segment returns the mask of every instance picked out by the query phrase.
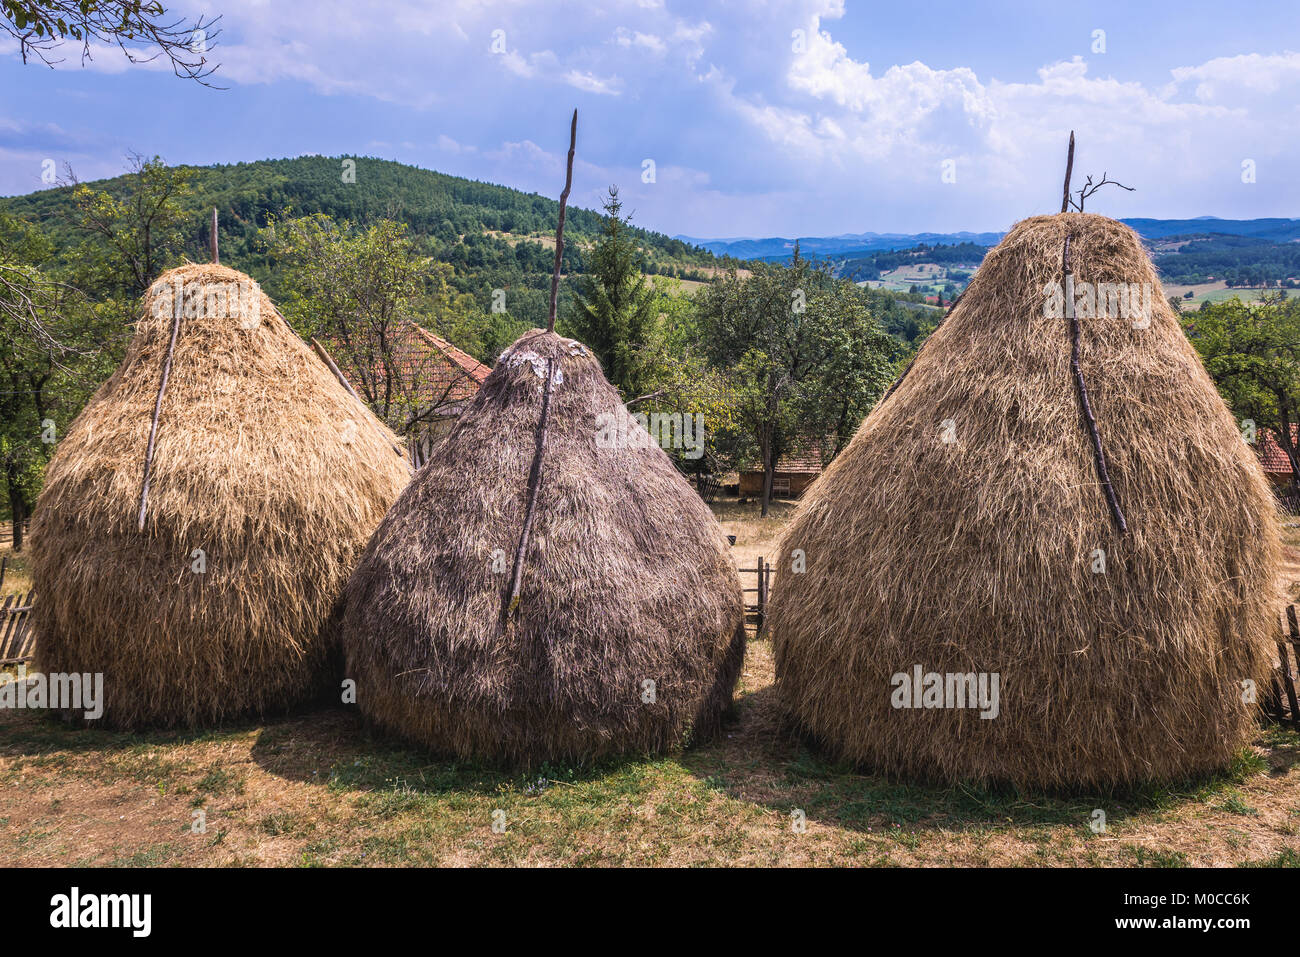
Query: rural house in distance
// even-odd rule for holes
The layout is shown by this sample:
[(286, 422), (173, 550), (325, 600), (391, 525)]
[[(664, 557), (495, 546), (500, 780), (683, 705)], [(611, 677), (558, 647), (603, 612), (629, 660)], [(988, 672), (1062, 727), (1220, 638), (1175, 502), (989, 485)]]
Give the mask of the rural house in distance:
[[(773, 477), (772, 496), (798, 498), (823, 471), (821, 447), (813, 443), (805, 451), (793, 451), (779, 458)], [(764, 475), (761, 462), (739, 473), (739, 494), (741, 498), (762, 497)]]
[[(1258, 453), (1265, 472), (1272, 483), (1277, 486), (1288, 486), (1292, 484), (1294, 475), (1286, 452), (1280, 445), (1272, 430), (1264, 430), (1258, 446)], [(1300, 442), (1300, 427), (1292, 426), (1293, 445)]]
[(435, 442), (447, 433), (492, 369), (445, 339), (410, 321), (401, 324), (393, 341), (361, 349), (335, 340), (330, 346), (342, 372), (363, 399), (405, 438), (413, 462), (418, 466), (426, 461)]

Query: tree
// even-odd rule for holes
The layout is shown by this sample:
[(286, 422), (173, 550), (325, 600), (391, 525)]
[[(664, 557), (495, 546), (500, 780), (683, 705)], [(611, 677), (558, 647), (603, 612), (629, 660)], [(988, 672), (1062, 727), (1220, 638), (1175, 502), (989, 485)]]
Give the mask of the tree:
[(796, 247), (790, 267), (755, 265), (747, 277), (732, 268), (700, 294), (699, 309), (710, 364), (727, 371), (737, 424), (755, 444), (764, 474), (761, 508), (763, 517), (768, 514), (775, 464), (783, 453), (794, 421), (790, 400), (794, 384), (812, 367), (812, 357), (800, 328), (812, 272)]
[(692, 432), (692, 441), (700, 443), (689, 448), (665, 448), (678, 467), (689, 474), (716, 474), (737, 467), (737, 443), (729, 440), (736, 432), (734, 398), (727, 372), (710, 364), (704, 340), (705, 334), (693, 299), (682, 293), (680, 280), (656, 277), (652, 280), (660, 308), (658, 323), (659, 334), (645, 369), (648, 392), (628, 401), (628, 410), (653, 417), (656, 413), (674, 418), (691, 416), (703, 426), (703, 432)]
[(1269, 429), (1291, 465), (1293, 484), (1300, 486), (1300, 450), (1294, 434), (1300, 423), (1300, 302), (1271, 296), (1258, 303), (1244, 303), (1236, 297), (1217, 303), (1205, 303), (1199, 311), (1182, 317), (1188, 333), (1224, 399), (1239, 417), (1252, 420), (1258, 429)]
[(188, 219), (182, 204), (191, 196), (194, 171), (186, 168), (168, 168), (159, 156), (146, 159), (138, 154), (131, 154), (125, 192), (119, 196), (78, 184), (69, 170), (78, 226), (101, 242), (87, 250), (87, 269), (99, 268), (100, 276), (93, 284), (115, 289), (133, 304), (143, 295), (156, 277), (173, 262), (183, 244), (181, 227)]
[(860, 423), (894, 380), (905, 351), (899, 342), (883, 330), (860, 291), (850, 283), (837, 281), (816, 293), (809, 304), (805, 325), (818, 361), (813, 373), (801, 383), (793, 402), (803, 434), (824, 437), (822, 452), (827, 461), (842, 451), (854, 435)]
[(728, 375), (735, 421), (752, 439), (763, 468), (762, 515), (768, 514), (775, 466), (783, 454), (807, 442), (830, 443), (839, 450), (892, 377), (894, 361), (900, 349), (872, 317), (867, 298), (847, 281), (833, 279), (827, 264), (816, 268), (801, 256), (797, 245), (789, 265), (754, 265), (750, 276), (741, 276), (734, 268), (709, 287), (699, 298), (700, 320), (709, 361)]
[(103, 316), (87, 303), (78, 291), (46, 271), (53, 252), (47, 238), (29, 224), (0, 213), (0, 466), (5, 488), (5, 505), (14, 525), (14, 551), (23, 548), (23, 522), (30, 513), (60, 430), (78, 412), (104, 372)]
[(24, 64), (32, 56), (51, 67), (62, 61), (53, 57), (54, 51), (69, 41), (80, 43), (82, 64), (92, 59), (91, 42), (117, 46), (131, 63), (149, 62), (166, 56), (176, 76), (206, 84), (219, 65), (208, 65), (206, 55), (212, 48), (220, 31), (216, 26), (221, 17), (205, 20), (202, 15), (192, 24), (183, 19), (174, 19), (157, 0), (0, 0), (0, 29), (16, 39)]
[(646, 282), (635, 240), (626, 231), (630, 217), (624, 218), (617, 188), (612, 186), (603, 205), (605, 215), (604, 228), (592, 252), (589, 272), (574, 295), (575, 310), (569, 324), (575, 336), (591, 348), (601, 362), (611, 383), (629, 400), (644, 393), (649, 384), (647, 368), (657, 325), (658, 306), (655, 288)]
[(321, 338), (366, 403), (393, 428), (403, 435), (446, 409), (454, 383), (438, 374), (443, 359), (426, 348), (411, 348), (417, 316), (438, 331), (455, 336), (456, 330), (477, 329), (474, 319), (482, 320), (470, 296), (455, 291), (449, 284), (452, 267), (419, 257), (404, 224), (385, 219), (365, 227), (336, 222), (324, 213), (271, 223), (261, 233), (272, 255), (286, 267), (282, 308), (287, 319), (304, 338)]

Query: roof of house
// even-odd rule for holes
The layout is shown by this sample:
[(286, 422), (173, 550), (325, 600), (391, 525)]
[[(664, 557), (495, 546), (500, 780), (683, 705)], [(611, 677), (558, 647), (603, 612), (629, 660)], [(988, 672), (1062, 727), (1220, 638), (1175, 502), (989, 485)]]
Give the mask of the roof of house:
[[(406, 322), (398, 329), (390, 346), (397, 379), (402, 390), (414, 393), (416, 406), (422, 408), (433, 406), (444, 407), (448, 414), (458, 412), (461, 403), (474, 396), (492, 369), (445, 339), (412, 322)], [(330, 348), (346, 377), (355, 383), (355, 370), (350, 362), (344, 361), (346, 354), (336, 343), (330, 343)], [(384, 363), (376, 358), (372, 378), (379, 379), (384, 376)]]
[(425, 340), (442, 353), (453, 364), (480, 385), (490, 374), (491, 368), (457, 347), (445, 339), (430, 332), (411, 322), (411, 327)]
[[(823, 470), (820, 444), (814, 441), (803, 451), (795, 451), (782, 456), (778, 460), (774, 471), (778, 473), (805, 474), (819, 475)], [(743, 471), (750, 473), (761, 472), (761, 465), (756, 465)]]
[[(1292, 470), (1286, 453), (1280, 446), (1271, 430), (1264, 430), (1257, 449), (1262, 464), (1266, 472), (1290, 476)], [(1292, 429), (1293, 440), (1300, 443), (1300, 424), (1293, 424)]]

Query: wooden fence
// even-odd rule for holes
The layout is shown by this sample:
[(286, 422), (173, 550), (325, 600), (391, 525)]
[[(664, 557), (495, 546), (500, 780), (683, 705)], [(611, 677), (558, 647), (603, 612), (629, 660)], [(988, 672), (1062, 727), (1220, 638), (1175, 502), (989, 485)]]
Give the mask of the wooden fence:
[(1297, 618), (1297, 606), (1289, 605), (1285, 612), (1286, 625), (1284, 632), (1279, 634), (1277, 644), (1280, 666), (1277, 674), (1273, 677), (1263, 709), (1267, 717), (1277, 722), (1300, 730), (1300, 701), (1297, 694), (1295, 674), (1300, 672), (1300, 623)]
[(0, 666), (15, 665), (31, 661), (33, 654), (34, 634), (30, 627), (31, 612), (35, 596), (33, 591), (25, 595), (12, 595), (5, 597), (0, 605)]
[(1275, 487), (1275, 493), (1284, 510), (1293, 514), (1300, 516), (1300, 486), (1287, 486), (1285, 487)]
[(696, 491), (705, 502), (712, 503), (717, 499), (722, 489), (722, 484), (718, 477), (710, 474), (700, 474), (695, 477)]
[[(13, 534), (14, 530), (12, 522), (0, 523), (0, 546), (8, 545), (12, 545), (14, 536)], [(23, 531), (25, 537), (30, 534), (30, 519), (23, 520)]]
[(746, 595), (754, 594), (757, 599), (752, 603), (746, 600), (745, 605), (745, 625), (753, 625), (756, 637), (762, 633), (765, 623), (767, 608), (767, 601), (770, 590), (772, 571), (772, 565), (759, 556), (755, 567), (738, 569), (742, 575), (756, 575), (756, 588), (742, 588)]

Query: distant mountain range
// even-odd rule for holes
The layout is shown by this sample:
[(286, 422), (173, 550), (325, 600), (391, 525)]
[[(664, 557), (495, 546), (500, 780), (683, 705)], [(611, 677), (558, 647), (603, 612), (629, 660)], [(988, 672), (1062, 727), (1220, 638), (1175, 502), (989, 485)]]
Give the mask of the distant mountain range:
[[(1270, 218), (1239, 220), (1204, 216), (1191, 219), (1164, 219), (1136, 218), (1122, 220), (1147, 241), (1186, 236), (1224, 235), (1248, 237), (1275, 243), (1285, 243), (1300, 240), (1300, 219)], [(848, 254), (877, 252), (911, 248), (923, 243), (951, 245), (966, 242), (987, 246), (995, 245), (1004, 234), (995, 232), (918, 233), (914, 234), (865, 232), (827, 237), (801, 237), (797, 239), (802, 253), (814, 257), (838, 257)], [(787, 258), (792, 254), (796, 239), (780, 237), (708, 239), (679, 235), (672, 237), (688, 244), (702, 247), (719, 256), (729, 256), (745, 260), (775, 260)]]

